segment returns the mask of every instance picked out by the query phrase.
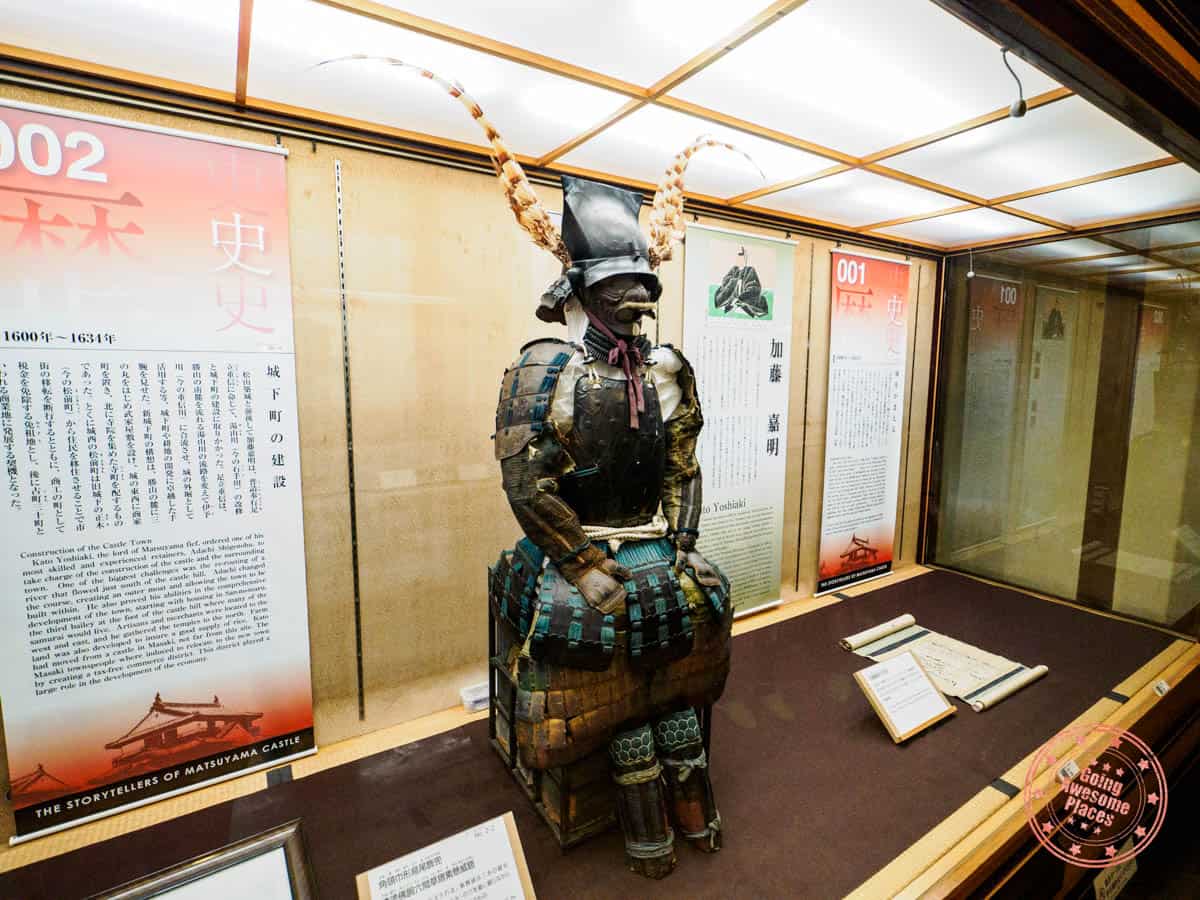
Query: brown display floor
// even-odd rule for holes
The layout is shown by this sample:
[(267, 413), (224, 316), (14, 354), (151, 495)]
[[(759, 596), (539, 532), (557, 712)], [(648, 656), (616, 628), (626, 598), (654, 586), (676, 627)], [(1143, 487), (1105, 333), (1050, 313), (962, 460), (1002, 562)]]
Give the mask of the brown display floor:
[[(514, 810), (537, 894), (542, 898), (701, 897), (837, 897), (849, 892), (1171, 643), (1165, 634), (938, 570), (736, 638), (733, 670), (725, 696), (714, 710), (713, 779), (726, 829), (726, 849), (712, 857), (681, 847), (677, 872), (660, 884), (641, 880), (623, 868), (620, 835), (611, 831), (564, 855), (488, 745), (486, 720), (347, 764), (0, 876), (2, 900), (65, 900), (114, 886), (289, 820), (302, 818), (311, 865), (323, 900), (354, 897), (355, 874), (507, 810)], [(902, 746), (895, 746), (849, 675), (869, 662), (839, 648), (838, 638), (910, 611), (921, 624), (1029, 665), (1046, 663), (1050, 674), (993, 709), (979, 715), (958, 702), (959, 713)]]

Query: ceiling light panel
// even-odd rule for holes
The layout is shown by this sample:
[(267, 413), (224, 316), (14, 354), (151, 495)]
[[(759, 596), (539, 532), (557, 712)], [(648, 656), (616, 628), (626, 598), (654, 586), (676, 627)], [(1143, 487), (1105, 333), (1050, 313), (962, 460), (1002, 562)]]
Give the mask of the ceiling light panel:
[(515, 152), (537, 156), (555, 147), (607, 116), (627, 100), (621, 95), (386, 24), (313, 3), (297, 3), (292, 0), (257, 0), (254, 7), (254, 37), (248, 79), (248, 95), (476, 145), (486, 145), (485, 135), (464, 106), (431, 81), (410, 70), (387, 66), (378, 62), (356, 60), (312, 68), (318, 62), (355, 53), (395, 57), (462, 84)]
[(768, 0), (570, 0), (520, 0), (503, 3), (480, 2), (476, 0), (407, 0), (384, 3), (408, 12), (630, 82), (647, 87), (737, 29), (768, 5)]
[(1071, 97), (1032, 109), (1022, 118), (1007, 118), (888, 159), (887, 166), (982, 197), (991, 198), (1057, 184), (1164, 157), (1167, 153), (1081, 98)]
[(55, 0), (51, 2), (24, 0), (0, 0), (0, 41), (12, 45), (231, 92), (235, 88), (239, 0), (207, 0), (203, 3), (167, 2), (160, 0)]
[(1072, 225), (1080, 225), (1133, 215), (1153, 214), (1200, 204), (1200, 175), (1182, 163), (1170, 166), (1011, 202), (1011, 207)]
[[(811, 0), (670, 92), (681, 98), (857, 156), (866, 155), (1009, 104), (1016, 98), (1016, 85), (1004, 67), (998, 45), (926, 0)], [(1010, 61), (1023, 81), (1027, 98), (1057, 86), (1056, 82), (1010, 54)]]
[(1014, 237), (1035, 233), (1045, 229), (1040, 225), (990, 209), (981, 208), (918, 221), (892, 227), (880, 229), (878, 233), (901, 239), (906, 239), (946, 246), (956, 246)]
[(855, 227), (904, 217), (929, 213), (962, 204), (955, 199), (861, 170), (852, 170), (749, 201), (754, 205), (805, 217)]
[(676, 154), (704, 134), (732, 144), (750, 157), (718, 147), (704, 148), (692, 157), (685, 175), (685, 189), (690, 192), (725, 198), (809, 174), (830, 167), (829, 161), (797, 149), (658, 106), (646, 106), (629, 115), (562, 157), (558, 162), (630, 179), (657, 183)]

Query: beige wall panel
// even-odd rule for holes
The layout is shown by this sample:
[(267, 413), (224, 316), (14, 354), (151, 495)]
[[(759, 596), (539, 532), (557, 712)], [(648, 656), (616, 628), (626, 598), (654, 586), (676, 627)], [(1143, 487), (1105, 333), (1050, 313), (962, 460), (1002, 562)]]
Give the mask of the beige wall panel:
[(906, 390), (905, 423), (898, 495), (896, 566), (916, 562), (919, 552), (918, 539), (921, 513), (929, 391), (932, 374), (933, 347), (932, 338), (936, 308), (937, 264), (927, 260), (913, 260), (913, 269), (910, 285), (910, 307), (908, 321), (908, 369)]
[(830, 327), (831, 251), (838, 246), (833, 240), (813, 240), (810, 273), (811, 304), (808, 319), (807, 378), (807, 395), (804, 410), (804, 440), (801, 448), (804, 502), (799, 526), (797, 591), (804, 597), (813, 594), (816, 586), (823, 484), (824, 454), (828, 382), (828, 358)]
[(786, 589), (799, 590), (801, 522), (802, 508), (806, 500), (811, 503), (817, 495), (809, 493), (805, 480), (805, 443), (808, 435), (806, 411), (810, 393), (809, 372), (811, 345), (811, 319), (813, 307), (819, 301), (814, 292), (813, 268), (816, 255), (816, 241), (811, 238), (801, 238), (796, 249), (796, 262), (792, 328), (786, 473), (783, 530), (782, 581)]
[(288, 176), (293, 298), (294, 307), (310, 636), (316, 734), (319, 744), (337, 741), (363, 730), (358, 717), (358, 686), (354, 618), (341, 321), (338, 275), (336, 212), (332, 148), (301, 140), (289, 140)]
[[(486, 677), (486, 568), (519, 534), (503, 493), (490, 438), (502, 372), (529, 339), (563, 332), (534, 319), (535, 302), (558, 267), (517, 228), (495, 178), (363, 152), (339, 151), (343, 176), (363, 641), (363, 665), (368, 729), (376, 729), (458, 703), (458, 689)], [(557, 191), (538, 191), (552, 209), (558, 206)]]

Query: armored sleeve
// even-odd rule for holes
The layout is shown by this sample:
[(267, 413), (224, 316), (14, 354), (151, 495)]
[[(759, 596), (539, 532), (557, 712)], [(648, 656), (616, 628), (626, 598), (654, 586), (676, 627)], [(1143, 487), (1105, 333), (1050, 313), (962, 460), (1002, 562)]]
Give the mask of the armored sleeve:
[(526, 536), (543, 550), (568, 580), (574, 581), (606, 558), (604, 553), (591, 545), (574, 510), (558, 494), (559, 478), (575, 469), (575, 463), (565, 448), (549, 414), (559, 375), (573, 353), (570, 345), (560, 341), (542, 340), (526, 346), (516, 363), (507, 370), (501, 387), (496, 424), (496, 455), (501, 464), (504, 489), (514, 514)]
[(672, 530), (677, 548), (688, 550), (694, 548), (697, 535), (702, 503), (702, 475), (695, 451), (698, 437), (703, 425), (703, 418), (693, 370), (690, 364), (678, 351), (673, 351), (680, 364), (675, 376), (681, 395), (678, 405), (671, 417), (665, 424), (666, 456), (662, 502), (663, 512)]

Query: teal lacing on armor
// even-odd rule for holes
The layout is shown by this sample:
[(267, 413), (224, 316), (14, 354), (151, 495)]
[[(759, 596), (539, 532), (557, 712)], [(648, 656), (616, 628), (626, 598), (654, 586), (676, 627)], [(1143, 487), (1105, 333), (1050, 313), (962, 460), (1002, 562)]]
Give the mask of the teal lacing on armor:
[(616, 555), (617, 561), (622, 565), (629, 568), (665, 560), (674, 560), (674, 549), (669, 540), (663, 539), (655, 540), (633, 541), (622, 544)]
[(617, 766), (630, 767), (652, 763), (655, 758), (655, 750), (654, 737), (648, 724), (638, 728), (618, 734), (609, 744), (610, 757)]
[(654, 725), (655, 742), (664, 753), (677, 751), (682, 748), (702, 744), (702, 734), (697, 715), (693, 709), (686, 709), (661, 718)]

